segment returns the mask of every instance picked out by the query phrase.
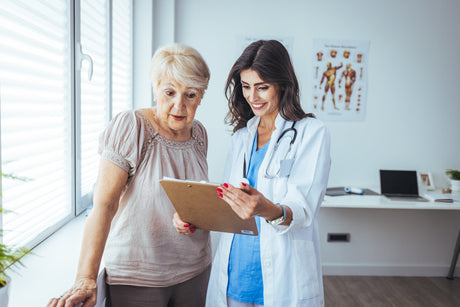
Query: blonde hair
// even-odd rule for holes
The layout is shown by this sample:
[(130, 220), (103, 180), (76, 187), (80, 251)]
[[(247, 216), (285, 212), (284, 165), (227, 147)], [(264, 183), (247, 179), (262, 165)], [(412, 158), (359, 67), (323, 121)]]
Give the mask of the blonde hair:
[(189, 46), (175, 43), (159, 48), (155, 53), (151, 61), (149, 72), (149, 76), (152, 83), (154, 94), (160, 83), (162, 78), (168, 77), (173, 79), (180, 84), (189, 87), (197, 88), (200, 92), (202, 96), (207, 88), (210, 77), (209, 69), (206, 63), (198, 51)]

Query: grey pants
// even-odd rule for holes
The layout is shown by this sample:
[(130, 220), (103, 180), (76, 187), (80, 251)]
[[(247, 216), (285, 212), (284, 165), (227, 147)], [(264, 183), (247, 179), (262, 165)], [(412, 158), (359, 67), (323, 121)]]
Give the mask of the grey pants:
[(191, 307), (205, 307), (207, 287), (211, 268), (210, 265), (203, 273), (191, 279), (179, 284), (167, 287), (143, 287), (119, 285), (107, 285), (107, 296), (106, 307), (180, 307), (184, 306)]

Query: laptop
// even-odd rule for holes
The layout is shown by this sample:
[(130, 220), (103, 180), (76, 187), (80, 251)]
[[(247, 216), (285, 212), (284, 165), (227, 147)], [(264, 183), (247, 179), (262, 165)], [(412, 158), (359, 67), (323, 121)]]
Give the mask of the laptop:
[(416, 201), (425, 202), (429, 201), (429, 200), (419, 195), (417, 175), (417, 171), (407, 170), (380, 170), (380, 178), (381, 194), (392, 200), (399, 201)]

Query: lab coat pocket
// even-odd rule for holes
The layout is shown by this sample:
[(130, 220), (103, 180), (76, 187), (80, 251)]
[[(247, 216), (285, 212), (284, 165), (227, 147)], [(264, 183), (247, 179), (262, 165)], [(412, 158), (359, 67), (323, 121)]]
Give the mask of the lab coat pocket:
[(320, 295), (320, 289), (318, 277), (316, 253), (313, 242), (309, 240), (295, 239), (293, 240), (295, 249), (294, 260), (296, 269), (294, 272), (297, 274), (296, 279), (298, 288), (297, 291), (297, 295), (298, 299), (309, 299)]
[(293, 163), (294, 163), (294, 159), (284, 159), (280, 161), (280, 171), (279, 176), (282, 177), (288, 177), (290, 174)]

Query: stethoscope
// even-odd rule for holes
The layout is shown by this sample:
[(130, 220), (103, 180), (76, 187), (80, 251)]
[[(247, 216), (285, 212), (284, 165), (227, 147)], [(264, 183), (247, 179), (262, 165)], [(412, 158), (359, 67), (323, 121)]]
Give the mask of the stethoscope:
[[(290, 141), (288, 150), (284, 158), (288, 156), (291, 151), (292, 146), (296, 139), (297, 135), (297, 131), (294, 127), (296, 122), (294, 120), (291, 127), (283, 131), (277, 139), (276, 143), (273, 150), (270, 155), (265, 172), (265, 173), (264, 177), (268, 179), (272, 179), (278, 176), (280, 172), (280, 168), (278, 168), (277, 172), (274, 174), (270, 174), (269, 171), (271, 165), (273, 160), (274, 153), (278, 150), (281, 139), (286, 136), (291, 132), (291, 141)], [(246, 178), (246, 156), (244, 156), (243, 173), (243, 178)]]

